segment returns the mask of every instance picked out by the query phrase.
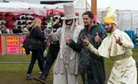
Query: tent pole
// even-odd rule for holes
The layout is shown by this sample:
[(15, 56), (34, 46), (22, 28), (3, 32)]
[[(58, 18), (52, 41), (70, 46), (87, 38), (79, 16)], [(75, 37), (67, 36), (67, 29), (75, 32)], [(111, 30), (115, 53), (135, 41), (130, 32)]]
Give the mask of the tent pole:
[(86, 8), (86, 12), (87, 10), (87, 0), (85, 0)]
[(91, 0), (91, 10), (95, 17), (96, 20), (97, 12), (97, 0)]
[(92, 14), (97, 14), (97, 0), (91, 0), (91, 11), (94, 13)]

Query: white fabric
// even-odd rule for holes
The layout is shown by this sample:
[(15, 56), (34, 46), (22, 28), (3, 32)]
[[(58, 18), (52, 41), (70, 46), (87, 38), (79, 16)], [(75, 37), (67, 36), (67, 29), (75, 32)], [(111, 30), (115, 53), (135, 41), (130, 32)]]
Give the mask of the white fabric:
[[(63, 27), (58, 29), (57, 31), (53, 33), (51, 29), (50, 31), (48, 28), (47, 32), (47, 36), (52, 40), (55, 41), (59, 41), (60, 45), (60, 48), (57, 58), (53, 71), (55, 73), (65, 73), (64, 68), (64, 63), (68, 64), (69, 66), (68, 73), (73, 74), (78, 74), (78, 68), (79, 54), (78, 52), (74, 52), (73, 49), (72, 49), (68, 46), (66, 44), (66, 38), (69, 34), (71, 38), (72, 39), (76, 41), (78, 39), (78, 35), (79, 33), (83, 28), (77, 25), (74, 25), (77, 24), (77, 20), (76, 23), (72, 23), (74, 24), (71, 28), (66, 28), (65, 22), (63, 19)], [(71, 30), (72, 28), (72, 32)]]
[(109, 8), (109, 9), (106, 16), (108, 17), (112, 17), (110, 18), (116, 19), (116, 12), (114, 11), (117, 11), (113, 8)]
[[(53, 84), (78, 84), (78, 76), (73, 74), (73, 75), (69, 73), (63, 74), (57, 73), (59, 74), (54, 74), (54, 77)], [(67, 72), (68, 67), (69, 66), (65, 65), (65, 71)]]
[[(78, 25), (77, 26), (75, 21), (76, 20), (74, 20), (72, 25), (70, 29), (71, 29), (72, 33), (74, 31), (72, 31), (75, 26), (75, 29), (73, 34), (73, 38), (72, 41), (73, 39), (76, 43), (78, 38), (79, 33), (82, 29), (83, 28)], [(61, 30), (62, 32), (61, 37), (61, 41), (62, 43), (60, 45), (60, 58), (63, 59), (63, 54), (62, 56), (63, 52), (62, 54), (63, 49), (62, 51), (63, 45), (63, 44), (67, 44), (65, 42), (64, 36), (65, 38), (65, 27), (66, 29), (65, 21), (63, 21), (63, 26)], [(75, 56), (76, 52), (72, 49), (70, 59), (73, 59), (76, 55)]]
[(115, 62), (113, 67), (108, 81), (107, 84), (137, 84), (137, 72), (135, 60), (131, 57), (130, 57), (127, 59), (120, 60)]
[[(113, 67), (107, 84), (137, 84), (137, 74), (136, 63), (132, 56), (132, 52), (131, 50), (133, 47), (134, 46), (131, 40), (127, 34), (117, 29), (112, 33), (112, 34), (104, 39), (101, 45), (98, 49), (98, 50), (95, 48), (90, 44), (88, 45), (88, 49), (98, 55), (106, 57), (110, 57), (111, 59), (113, 58), (117, 58), (117, 61), (116, 59), (114, 60), (115, 62)], [(117, 44), (116, 43), (115, 36), (118, 40), (119, 37), (122, 43), (122, 46), (121, 46)]]
[(47, 55), (47, 51), (45, 50), (43, 54), (44, 57), (48, 56)]
[[(115, 9), (111, 7), (109, 9), (104, 19), (109, 18), (113, 19), (113, 21), (116, 24), (117, 22), (116, 21), (117, 21), (117, 14), (116, 14), (116, 9)], [(108, 22), (107, 20), (106, 21), (104, 20), (105, 22)], [(110, 21), (109, 21), (110, 22)]]
[[(104, 57), (108, 57), (109, 59), (109, 56), (114, 56), (121, 55), (125, 53), (125, 48), (124, 47), (125, 45), (126, 48), (128, 46), (124, 44), (127, 43), (127, 42), (133, 45), (130, 45), (130, 48), (134, 48), (132, 47), (134, 46), (131, 40), (128, 35), (124, 32), (120, 31), (121, 30), (116, 29), (111, 35), (104, 39), (101, 45), (98, 49), (99, 54)], [(116, 43), (116, 37), (117, 39), (120, 38), (123, 43), (123, 44), (124, 46), (117, 45), (119, 44)]]
[(63, 5), (64, 11), (64, 13), (65, 17), (61, 17), (61, 19), (68, 19), (79, 18), (75, 15), (75, 11), (74, 6), (72, 3), (67, 3), (69, 4), (65, 4)]

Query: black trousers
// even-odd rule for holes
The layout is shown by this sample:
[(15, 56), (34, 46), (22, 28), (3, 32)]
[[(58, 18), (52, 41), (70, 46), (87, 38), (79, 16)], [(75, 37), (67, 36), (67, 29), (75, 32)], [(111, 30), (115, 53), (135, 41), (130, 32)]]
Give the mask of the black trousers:
[[(41, 52), (43, 65), (44, 67), (44, 61), (45, 63), (44, 56), (44, 52), (46, 49), (46, 45), (42, 45), (42, 52)], [(46, 43), (45, 42), (45, 44), (46, 44)]]
[(30, 63), (28, 69), (27, 74), (30, 74), (31, 75), (34, 65), (36, 61), (37, 60), (38, 60), (38, 64), (41, 71), (43, 71), (43, 64), (42, 60), (43, 58), (41, 54), (41, 51), (39, 50), (35, 51), (32, 51), (32, 54)]
[(40, 77), (41, 78), (45, 80), (46, 79), (51, 68), (53, 64), (57, 57), (59, 50), (59, 44), (51, 44), (49, 48), (49, 50), (46, 57), (46, 63), (43, 69), (43, 71)]

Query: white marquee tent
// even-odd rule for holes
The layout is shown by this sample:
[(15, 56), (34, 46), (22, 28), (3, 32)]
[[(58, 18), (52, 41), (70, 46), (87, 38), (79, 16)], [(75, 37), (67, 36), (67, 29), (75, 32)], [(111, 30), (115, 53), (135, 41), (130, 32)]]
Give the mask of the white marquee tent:
[(46, 9), (54, 9), (58, 6), (50, 5), (45, 4), (47, 5), (38, 4), (34, 4), (23, 2), (11, 2), (9, 3), (0, 3), (0, 12), (20, 12), (24, 13), (33, 14), (42, 15), (42, 16), (46, 15)]
[[(91, 0), (76, 0), (72, 3), (75, 5), (75, 8), (84, 8), (88, 10), (92, 9), (91, 8)], [(111, 2), (112, 1), (114, 0), (97, 0), (97, 8), (106, 8)]]
[[(103, 9), (104, 8), (112, 7), (119, 10), (138, 10), (137, 8), (138, 4), (137, 6), (138, 0), (97, 0), (97, 7), (98, 9), (101, 8)], [(75, 6), (75, 8), (87, 8), (85, 7), (90, 8), (91, 6), (91, 0), (76, 0), (73, 2)]]
[(55, 6), (46, 4), (47, 5), (40, 4), (36, 4), (23, 2), (15, 1), (11, 1), (13, 2), (5, 3), (0, 3), (0, 8), (17, 8), (15, 9), (20, 8), (45, 8), (43, 7), (48, 8), (48, 7), (51, 8), (55, 8)]
[[(107, 10), (110, 6), (118, 10), (118, 27), (123, 30), (125, 30), (130, 29), (135, 31), (136, 33), (136, 28), (138, 28), (138, 9), (137, 11), (138, 5), (137, 6), (138, 0), (97, 0), (98, 15), (97, 15), (98, 20), (96, 21), (102, 22), (103, 18), (105, 15)], [(12, 2), (8, 3), (0, 3), (0, 11), (10, 11), (8, 12), (17, 11), (25, 11), (22, 9), (30, 8), (35, 9), (31, 12), (36, 13), (39, 15), (45, 14), (44, 9), (45, 8), (51, 8), (55, 9), (58, 8), (63, 8), (63, 4), (61, 5), (45, 5), (37, 4), (33, 4), (22, 2)], [(76, 10), (81, 12), (81, 13), (87, 10), (90, 10), (91, 4), (91, 0), (74, 0), (74, 3), (73, 1)]]
[[(118, 28), (124, 31), (125, 30), (133, 30), (136, 34), (137, 32), (137, 37), (138, 35), (138, 31), (135, 30), (138, 30), (138, 9), (137, 9), (138, 7), (137, 2), (138, 4), (138, 0), (97, 0), (97, 19), (98, 19), (97, 21), (101, 23), (104, 21), (102, 21), (106, 13), (108, 8), (111, 7), (115, 8), (116, 10), (117, 8), (117, 16), (118, 14), (117, 22)], [(91, 8), (91, 0), (75, 0), (74, 3), (75, 7), (78, 8), (84, 8), (88, 10), (92, 9)]]

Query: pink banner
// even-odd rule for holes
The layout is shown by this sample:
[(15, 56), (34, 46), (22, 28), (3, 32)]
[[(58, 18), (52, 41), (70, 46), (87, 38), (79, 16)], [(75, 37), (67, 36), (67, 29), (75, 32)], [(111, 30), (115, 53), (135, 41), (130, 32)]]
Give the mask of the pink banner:
[(19, 54), (19, 37), (17, 36), (6, 36), (6, 40), (7, 48), (7, 54)]

